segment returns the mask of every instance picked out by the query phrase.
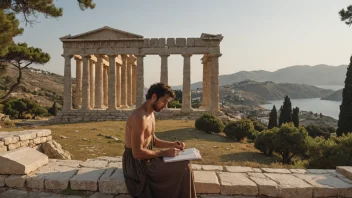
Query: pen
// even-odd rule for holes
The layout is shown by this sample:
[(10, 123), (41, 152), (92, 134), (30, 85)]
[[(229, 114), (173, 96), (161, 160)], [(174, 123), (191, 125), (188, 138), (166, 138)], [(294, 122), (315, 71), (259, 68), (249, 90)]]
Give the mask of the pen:
[[(181, 145), (179, 141), (178, 140), (174, 134), (173, 136), (176, 141), (178, 145)], [(183, 150), (182, 148), (181, 151)]]

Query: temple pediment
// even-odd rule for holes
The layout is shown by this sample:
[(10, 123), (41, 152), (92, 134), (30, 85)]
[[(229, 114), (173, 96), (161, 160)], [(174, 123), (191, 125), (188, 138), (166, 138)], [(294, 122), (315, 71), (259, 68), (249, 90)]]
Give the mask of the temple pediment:
[(104, 26), (104, 27), (90, 31), (80, 34), (72, 36), (69, 35), (61, 38), (62, 39), (99, 39), (103, 40), (114, 39), (118, 39), (129, 38), (127, 39), (136, 38), (143, 38), (143, 36), (128, 32), (127, 32), (109, 27), (108, 26)]

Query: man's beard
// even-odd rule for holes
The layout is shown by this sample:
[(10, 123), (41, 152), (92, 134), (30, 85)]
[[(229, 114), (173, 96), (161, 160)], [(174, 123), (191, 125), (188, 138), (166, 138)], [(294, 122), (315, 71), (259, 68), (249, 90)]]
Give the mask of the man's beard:
[(162, 110), (157, 107), (157, 101), (155, 101), (152, 105), (153, 110), (156, 112), (160, 112)]

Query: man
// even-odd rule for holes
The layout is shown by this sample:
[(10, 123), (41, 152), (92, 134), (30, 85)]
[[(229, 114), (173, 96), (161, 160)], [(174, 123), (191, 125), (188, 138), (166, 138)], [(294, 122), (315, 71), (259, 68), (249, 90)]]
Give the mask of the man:
[[(133, 111), (127, 120), (125, 134), (125, 150), (123, 156), (123, 170), (126, 184), (129, 192), (133, 197), (154, 198), (196, 198), (194, 179), (191, 165), (189, 161), (184, 161), (168, 163), (164, 163), (162, 157), (166, 156), (171, 157), (178, 155), (180, 151), (185, 148), (184, 142), (171, 142), (158, 139), (155, 135), (155, 120), (154, 111), (159, 112), (176, 96), (170, 87), (162, 82), (151, 85), (146, 95), (146, 102)], [(164, 150), (158, 151), (153, 150), (153, 147), (164, 148)]]

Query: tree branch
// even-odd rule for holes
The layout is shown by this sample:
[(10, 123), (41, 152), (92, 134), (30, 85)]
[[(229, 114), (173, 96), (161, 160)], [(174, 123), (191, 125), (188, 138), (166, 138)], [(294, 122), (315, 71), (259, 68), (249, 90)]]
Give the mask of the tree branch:
[(8, 98), (8, 97), (13, 91), (21, 82), (22, 76), (22, 72), (20, 67), (17, 67), (19, 72), (17, 79), (17, 82), (11, 86), (11, 88), (9, 90), (4, 96), (0, 97), (0, 103), (1, 103), (5, 102)]

